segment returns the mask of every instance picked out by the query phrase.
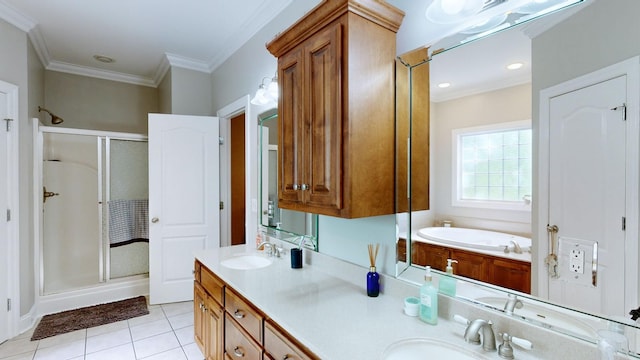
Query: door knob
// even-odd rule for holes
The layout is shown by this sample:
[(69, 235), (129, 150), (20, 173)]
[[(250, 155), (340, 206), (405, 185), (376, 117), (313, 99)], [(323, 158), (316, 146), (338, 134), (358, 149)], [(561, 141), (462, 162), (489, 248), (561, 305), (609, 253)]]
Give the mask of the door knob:
[(151, 221), (153, 223), (158, 223), (159, 219), (157, 217), (153, 217)]

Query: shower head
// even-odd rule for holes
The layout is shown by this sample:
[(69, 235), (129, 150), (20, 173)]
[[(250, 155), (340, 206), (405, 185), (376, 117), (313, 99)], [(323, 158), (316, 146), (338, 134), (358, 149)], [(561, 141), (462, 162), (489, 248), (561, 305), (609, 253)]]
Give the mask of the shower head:
[(38, 106), (38, 112), (44, 111), (51, 115), (51, 122), (53, 125), (57, 125), (62, 123), (64, 120), (56, 115), (54, 114), (50, 111), (42, 107)]

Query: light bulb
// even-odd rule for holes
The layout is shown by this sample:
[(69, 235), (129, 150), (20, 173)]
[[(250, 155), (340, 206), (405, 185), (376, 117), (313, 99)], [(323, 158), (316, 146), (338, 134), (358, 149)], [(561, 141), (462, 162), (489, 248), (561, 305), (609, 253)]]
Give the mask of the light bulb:
[(448, 14), (449, 15), (455, 15), (461, 12), (462, 10), (465, 6), (466, 1), (464, 0), (442, 0), (441, 3), (441, 7), (444, 13)]

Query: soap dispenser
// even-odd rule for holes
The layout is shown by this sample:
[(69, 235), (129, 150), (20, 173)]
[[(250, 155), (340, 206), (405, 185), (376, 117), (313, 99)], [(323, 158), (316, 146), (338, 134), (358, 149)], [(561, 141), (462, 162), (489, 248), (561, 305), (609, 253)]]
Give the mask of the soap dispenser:
[(420, 303), (419, 316), (421, 320), (429, 324), (436, 325), (438, 318), (438, 290), (433, 286), (432, 281), (431, 267), (426, 265), (425, 282), (420, 289)]
[(440, 293), (448, 295), (454, 297), (456, 293), (456, 286), (457, 280), (453, 276), (453, 272), (452, 263), (458, 263), (458, 260), (447, 259), (446, 274), (445, 276), (441, 276), (439, 282), (439, 289)]

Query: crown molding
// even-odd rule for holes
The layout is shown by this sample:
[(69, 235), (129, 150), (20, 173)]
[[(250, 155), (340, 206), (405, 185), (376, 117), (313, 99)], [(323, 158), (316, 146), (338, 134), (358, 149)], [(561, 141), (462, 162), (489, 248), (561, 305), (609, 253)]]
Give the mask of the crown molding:
[(207, 62), (202, 61), (185, 57), (176, 54), (166, 53), (165, 52), (165, 56), (170, 66), (175, 67), (173, 66), (205, 73), (209, 74), (210, 70)]
[(32, 19), (26, 16), (4, 2), (0, 1), (0, 18), (4, 20), (23, 31), (28, 32), (35, 27), (37, 23)]
[(240, 32), (228, 40), (222, 50), (217, 53), (209, 62), (209, 72), (211, 73), (221, 65), (264, 27), (276, 17), (287, 7), (291, 4), (293, 0), (286, 0), (284, 1), (264, 1), (261, 7), (256, 11), (254, 16), (246, 21), (240, 28), (245, 30)]
[(38, 56), (41, 62), (45, 68), (50, 65), (51, 59), (50, 54), (46, 45), (44, 38), (40, 29), (39, 25), (35, 25), (28, 33), (28, 36), (31, 41)]
[(159, 86), (162, 81), (171, 67), (171, 65), (166, 55), (162, 57), (161, 61), (156, 70), (153, 77), (156, 86)]
[(46, 67), (47, 70), (67, 73), (77, 75), (92, 77), (101, 79), (121, 82), (150, 87), (158, 87), (154, 79), (117, 72), (104, 70), (62, 62), (55, 61), (51, 61)]

